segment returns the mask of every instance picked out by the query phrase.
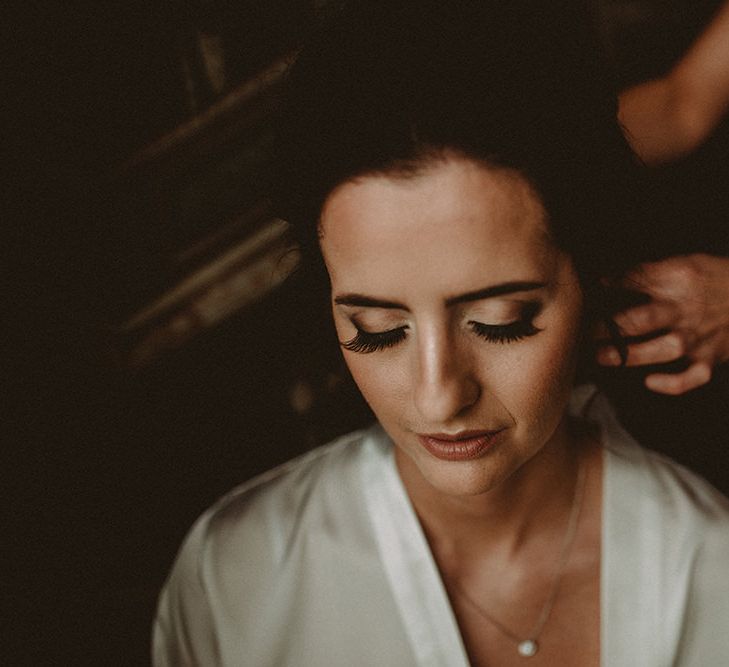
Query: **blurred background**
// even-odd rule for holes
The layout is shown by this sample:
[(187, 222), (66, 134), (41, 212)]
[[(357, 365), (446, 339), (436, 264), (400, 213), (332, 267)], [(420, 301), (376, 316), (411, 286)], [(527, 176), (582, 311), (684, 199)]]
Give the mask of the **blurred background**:
[[(369, 414), (344, 371), (325, 312), (309, 297), (304, 280), (285, 280), (299, 261), (282, 222), (272, 217), (263, 194), (272, 115), (284, 68), (326, 4), (320, 0), (128, 0), (93, 4), (28, 2), (16, 10), (6, 6), (3, 42), (7, 47), (2, 148), (5, 381), (2, 502), (3, 549), (0, 654), (12, 665), (146, 665), (155, 598), (186, 529), (203, 509), (232, 486), (313, 446), (368, 422)], [(689, 464), (728, 492), (729, 381), (724, 367), (711, 385), (678, 399), (651, 396), (641, 389), (639, 373), (605, 376), (626, 423), (641, 440)], [(622, 87), (662, 75), (678, 59), (718, 9), (718, 0), (604, 0), (595, 5), (605, 52)], [(667, 252), (718, 251), (716, 238), (726, 239), (729, 124), (725, 120), (698, 152), (652, 172), (653, 197), (673, 233), (661, 233)], [(702, 234), (688, 233), (686, 220), (702, 220)]]

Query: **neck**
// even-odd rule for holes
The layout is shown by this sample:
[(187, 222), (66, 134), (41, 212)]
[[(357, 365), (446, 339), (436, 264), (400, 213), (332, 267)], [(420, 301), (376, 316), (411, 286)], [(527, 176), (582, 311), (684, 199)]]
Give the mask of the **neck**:
[(451, 553), (458, 558), (467, 557), (469, 553), (482, 553), (483, 549), (500, 549), (506, 555), (516, 553), (526, 541), (563, 529), (565, 515), (569, 513), (574, 495), (578, 464), (578, 436), (564, 419), (551, 438), (538, 453), (500, 484), (484, 493), (471, 496), (452, 496), (439, 491), (424, 478), (412, 460), (397, 447), (395, 451), (397, 465), (404, 484), (430, 543), (434, 550)]

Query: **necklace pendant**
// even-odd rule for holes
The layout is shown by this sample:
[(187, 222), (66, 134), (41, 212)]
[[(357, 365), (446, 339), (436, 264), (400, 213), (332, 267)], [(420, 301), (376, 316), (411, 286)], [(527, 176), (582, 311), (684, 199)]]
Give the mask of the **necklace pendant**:
[(538, 645), (536, 640), (527, 640), (521, 641), (518, 645), (518, 653), (523, 657), (531, 657), (535, 655), (538, 651)]

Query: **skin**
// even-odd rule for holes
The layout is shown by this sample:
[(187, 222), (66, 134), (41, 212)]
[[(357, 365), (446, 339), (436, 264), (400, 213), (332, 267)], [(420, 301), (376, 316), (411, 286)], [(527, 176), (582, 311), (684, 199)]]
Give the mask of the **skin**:
[(626, 135), (635, 151), (649, 165), (668, 163), (684, 157), (699, 147), (710, 135), (725, 115), (729, 105), (729, 1), (722, 5), (710, 24), (691, 47), (666, 76), (637, 85), (624, 91), (620, 96), (619, 118), (626, 130)]
[[(729, 259), (702, 254), (694, 254), (643, 265), (626, 280), (629, 287), (637, 286), (653, 298), (650, 304), (620, 314), (616, 319), (626, 336), (654, 336), (652, 340), (629, 345), (628, 365), (656, 364), (684, 357), (691, 363), (682, 373), (651, 373), (645, 379), (646, 387), (658, 393), (677, 395), (690, 391), (710, 381), (714, 367), (729, 360)], [(726, 115), (729, 104), (729, 2), (725, 2), (716, 13), (712, 21), (686, 53), (664, 77), (639, 84), (620, 94), (619, 117), (632, 147), (646, 164), (654, 166), (680, 160), (700, 147)], [(621, 359), (614, 348), (607, 346), (598, 353), (598, 362), (607, 365), (618, 365)]]
[[(631, 343), (628, 347), (627, 366), (667, 363), (683, 357), (689, 361), (688, 367), (681, 373), (650, 373), (645, 380), (646, 386), (655, 392), (676, 395), (690, 391), (708, 382), (714, 366), (729, 361), (729, 259), (703, 254), (693, 254), (642, 265), (624, 279), (624, 286), (651, 296), (650, 302), (619, 314), (614, 318), (624, 336), (630, 337), (651, 336), (649, 340)], [(620, 355), (612, 345), (605, 345), (598, 352), (598, 362), (608, 366), (620, 365)]]
[[(401, 477), (424, 528), (451, 599), (472, 664), (512, 664), (516, 647), (455, 596), (453, 582), (490, 603), (489, 612), (516, 630), (530, 631), (548, 593), (573, 497), (577, 465), (587, 466), (590, 479), (575, 549), (560, 586), (561, 611), (571, 622), (551, 621), (542, 638), (545, 646), (531, 664), (564, 664), (565, 650), (578, 665), (595, 664), (598, 652), (599, 562), (599, 451), (565, 417), (582, 329), (582, 294), (571, 260), (550, 242), (543, 205), (526, 180), (516, 172), (491, 168), (455, 155), (428, 162), (416, 176), (368, 175), (341, 185), (328, 197), (321, 215), (321, 247), (331, 279), (334, 320), (340, 341), (348, 345), (361, 329), (370, 333), (400, 330), (406, 335), (392, 346), (372, 352), (344, 350), (345, 359), (358, 386), (396, 446), (395, 457)], [(419, 440), (422, 434), (501, 430), (493, 446), (471, 460), (445, 461), (432, 455)], [(476, 333), (474, 322), (499, 327), (531, 318), (532, 334), (506, 341), (487, 340)], [(486, 298), (465, 297), (495, 285), (528, 283), (532, 287)], [(581, 636), (582, 647), (576, 651), (572, 641), (575, 632)], [(496, 571), (509, 573), (495, 578), (487, 573)]]

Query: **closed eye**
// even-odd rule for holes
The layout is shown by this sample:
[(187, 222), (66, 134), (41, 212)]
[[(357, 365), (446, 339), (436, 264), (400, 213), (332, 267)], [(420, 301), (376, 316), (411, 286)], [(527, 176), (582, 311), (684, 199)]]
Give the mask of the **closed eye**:
[(523, 304), (522, 311), (518, 319), (510, 323), (498, 325), (492, 325), (486, 324), (476, 321), (468, 321), (475, 334), (490, 342), (499, 343), (509, 343), (518, 341), (524, 338), (532, 336), (540, 332), (542, 330), (534, 326), (533, 321), (542, 309), (542, 303), (538, 301), (534, 301)]
[(356, 335), (351, 339), (345, 342), (339, 343), (343, 348), (349, 351), (361, 353), (369, 353), (374, 352), (394, 346), (406, 338), (406, 326), (396, 328), (382, 332), (368, 332), (358, 327)]
[[(524, 304), (520, 318), (510, 323), (497, 325), (487, 324), (473, 320), (468, 321), (468, 325), (477, 336), (489, 342), (502, 344), (515, 342), (535, 335), (542, 330), (536, 327), (533, 322), (543, 306), (539, 301)], [(359, 353), (372, 353), (392, 347), (403, 341), (407, 336), (407, 325), (380, 332), (367, 332), (357, 321), (351, 320), (356, 329), (356, 335), (348, 341), (340, 342), (341, 347), (349, 351)]]
[(499, 343), (511, 343), (539, 333), (542, 330), (534, 326), (533, 322), (530, 320), (518, 320), (509, 324), (499, 325), (489, 325), (474, 321), (468, 321), (475, 334), (490, 342)]

